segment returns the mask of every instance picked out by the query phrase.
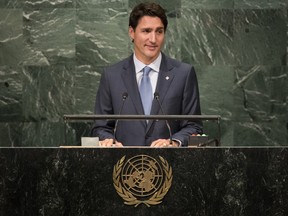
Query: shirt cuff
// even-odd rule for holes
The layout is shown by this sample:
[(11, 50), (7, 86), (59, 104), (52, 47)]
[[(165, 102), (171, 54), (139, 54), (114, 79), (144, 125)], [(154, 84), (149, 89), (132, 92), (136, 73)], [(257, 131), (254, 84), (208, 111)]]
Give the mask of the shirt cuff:
[(181, 147), (182, 146), (182, 142), (180, 140), (176, 139), (172, 139), (172, 141), (174, 141), (178, 143), (178, 147)]

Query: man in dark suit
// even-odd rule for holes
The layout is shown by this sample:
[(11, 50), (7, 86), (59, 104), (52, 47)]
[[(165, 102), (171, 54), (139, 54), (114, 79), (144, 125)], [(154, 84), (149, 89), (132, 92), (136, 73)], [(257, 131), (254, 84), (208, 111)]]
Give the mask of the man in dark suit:
[[(140, 115), (152, 115), (163, 114), (157, 100), (152, 98), (155, 91), (157, 93), (165, 114), (170, 115), (201, 115), (197, 78), (194, 69), (191, 65), (179, 62), (166, 56), (160, 51), (164, 43), (166, 29), (168, 22), (164, 9), (160, 5), (153, 3), (141, 3), (132, 10), (129, 20), (129, 35), (134, 45), (134, 54), (120, 62), (105, 69), (102, 75), (96, 98), (95, 110), (95, 114), (119, 114), (123, 100), (123, 93), (128, 95), (123, 107), (122, 114), (131, 115), (139, 114)], [(115, 134), (116, 146), (140, 146), (163, 147), (171, 146), (169, 130), (164, 120), (152, 120), (126, 121), (118, 121), (116, 136)], [(202, 134), (202, 122), (186, 121), (169, 121), (172, 134), (172, 146), (187, 146), (190, 134)], [(105, 146), (112, 146), (114, 139), (114, 132), (115, 121), (107, 121), (97, 120), (93, 126), (91, 135), (100, 137), (100, 145)]]

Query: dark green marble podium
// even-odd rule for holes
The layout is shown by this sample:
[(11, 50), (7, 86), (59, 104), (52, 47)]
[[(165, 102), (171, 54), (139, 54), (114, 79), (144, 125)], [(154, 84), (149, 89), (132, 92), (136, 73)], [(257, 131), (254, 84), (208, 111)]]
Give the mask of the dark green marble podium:
[[(284, 147), (246, 148), (217, 148), (208, 147), (204, 148), (170, 148), (166, 149), (134, 148), (0, 148), (0, 216), (27, 215), (31, 216), (38, 215), (52, 216), (67, 215), (110, 215), (221, 215), (243, 215), (247, 216), (270, 215), (288, 215), (288, 148)], [(143, 204), (136, 206), (125, 205), (123, 200), (117, 193), (113, 185), (113, 167), (124, 156), (128, 158), (143, 154), (155, 158), (162, 157), (166, 159), (173, 171), (173, 179), (171, 187), (160, 204), (149, 207)]]

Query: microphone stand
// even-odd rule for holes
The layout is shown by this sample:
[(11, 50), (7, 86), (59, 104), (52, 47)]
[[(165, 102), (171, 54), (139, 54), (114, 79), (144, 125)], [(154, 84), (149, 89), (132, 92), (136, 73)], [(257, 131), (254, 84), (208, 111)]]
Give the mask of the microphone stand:
[[(169, 141), (170, 139), (169, 144), (171, 145), (173, 144), (172, 135), (171, 128), (169, 123), (167, 119), (166, 118), (165, 122), (169, 132)], [(159, 105), (161, 111), (164, 116), (165, 114), (159, 99), (159, 94), (160, 93), (156, 92), (154, 93), (154, 97), (157, 101)]]
[[(122, 95), (122, 102), (121, 107), (119, 113), (119, 115), (121, 115), (123, 108), (125, 102), (128, 96), (128, 93), (126, 92), (125, 91)], [(113, 144), (116, 144), (116, 135), (117, 127), (119, 120), (118, 118), (115, 123), (113, 134)]]

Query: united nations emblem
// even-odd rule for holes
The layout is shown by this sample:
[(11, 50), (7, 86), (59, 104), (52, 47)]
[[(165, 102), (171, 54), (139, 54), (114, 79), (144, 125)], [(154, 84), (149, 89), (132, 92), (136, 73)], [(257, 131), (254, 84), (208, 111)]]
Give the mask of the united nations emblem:
[(149, 207), (153, 205), (161, 204), (162, 200), (169, 190), (171, 186), (172, 182), (172, 169), (167, 162), (163, 157), (159, 156), (159, 162), (151, 156), (145, 155), (138, 155), (129, 159), (125, 162), (125, 155), (118, 161), (114, 167), (113, 172), (113, 181), (115, 189), (119, 196), (123, 198), (124, 204), (137, 206), (142, 203)]

